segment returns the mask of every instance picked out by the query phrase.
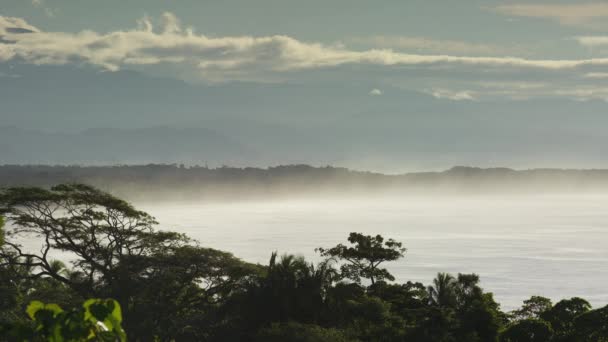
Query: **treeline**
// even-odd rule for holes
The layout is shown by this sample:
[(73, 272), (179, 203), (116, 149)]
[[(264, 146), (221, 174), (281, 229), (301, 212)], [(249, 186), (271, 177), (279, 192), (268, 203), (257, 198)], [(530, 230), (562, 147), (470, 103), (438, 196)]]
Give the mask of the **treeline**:
[(455, 167), (442, 172), (430, 172), (387, 175), (379, 173), (356, 171), (338, 167), (315, 167), (307, 165), (289, 165), (265, 168), (253, 168), (190, 166), (174, 164), (152, 164), (146, 165), (92, 166), (0, 165), (0, 186), (37, 186), (48, 187), (54, 184), (67, 183), (86, 183), (124, 197), (134, 198), (135, 194), (150, 199), (181, 196), (188, 199), (197, 198), (241, 198), (267, 196), (293, 196), (324, 193), (371, 195), (381, 193), (403, 194), (412, 193), (446, 193), (537, 192), (608, 192), (608, 170), (583, 170), (537, 169), (519, 171), (506, 168), (485, 169), (469, 167)]
[[(514, 312), (503, 312), (492, 294), (482, 289), (479, 276), (474, 274), (438, 274), (430, 285), (409, 282), (397, 283), (384, 264), (405, 257), (406, 250), (402, 243), (382, 237), (351, 233), (347, 243), (316, 249), (325, 260), (315, 265), (298, 256), (271, 254), (268, 265), (249, 264), (228, 253), (201, 246), (182, 234), (155, 229), (156, 222), (152, 217), (118, 198), (89, 186), (70, 184), (47, 189), (36, 187), (9, 188), (0, 192), (0, 212), (7, 221), (0, 239), (0, 340), (21, 341), (25, 333), (31, 341), (51, 339), (50, 335), (62, 337), (53, 341), (83, 340), (81, 326), (94, 317), (115, 328), (118, 335), (124, 329), (128, 340), (133, 341), (442, 341), (608, 341), (608, 307), (594, 309), (582, 298), (565, 299), (553, 304), (548, 298), (533, 296)], [(32, 311), (32, 301), (57, 304), (47, 308), (47, 317)], [(18, 243), (28, 237), (36, 237), (37, 246), (26, 249)], [(66, 308), (73, 319), (59, 320), (54, 314), (60, 308)], [(112, 298), (121, 306), (118, 312), (114, 301), (91, 300), (87, 298)], [(69, 265), (55, 259), (60, 254)], [(45, 307), (40, 303), (34, 302), (38, 310)]]

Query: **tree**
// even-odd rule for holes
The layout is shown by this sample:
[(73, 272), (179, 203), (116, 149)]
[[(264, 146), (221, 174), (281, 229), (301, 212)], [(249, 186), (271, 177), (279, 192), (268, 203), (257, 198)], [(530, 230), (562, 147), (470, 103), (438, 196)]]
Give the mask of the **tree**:
[(428, 297), (425, 286), (421, 283), (414, 283), (410, 281), (404, 284), (389, 284), (385, 282), (379, 281), (367, 288), (367, 295), (378, 297), (386, 302), (391, 304), (390, 310), (402, 317), (406, 320), (406, 324), (415, 325), (420, 316), (423, 309), (425, 309), (428, 303)]
[(545, 312), (549, 311), (552, 307), (552, 303), (550, 299), (545, 297), (539, 296), (533, 296), (528, 299), (524, 301), (522, 306), (520, 309), (512, 311), (510, 314), (514, 320), (533, 319), (537, 319), (541, 317)]
[(576, 317), (591, 310), (591, 306), (590, 303), (583, 299), (578, 297), (574, 297), (569, 299), (565, 299), (558, 302), (549, 310), (541, 314), (541, 318), (550, 323), (555, 333), (555, 339), (558, 341), (565, 341), (570, 339), (574, 334), (574, 322)]
[(517, 321), (510, 325), (500, 334), (500, 342), (543, 342), (550, 341), (553, 335), (553, 332), (549, 323), (542, 320), (525, 318)]
[(0, 216), (0, 247), (1, 249), (4, 244), (4, 237), (5, 239), (4, 232), (4, 217)]
[(256, 341), (265, 342), (282, 342), (286, 341), (299, 342), (352, 342), (354, 339), (347, 338), (344, 332), (336, 329), (325, 328), (315, 325), (309, 325), (293, 322), (280, 324), (276, 323), (272, 324), (270, 327), (260, 330), (256, 337)]
[(265, 275), (254, 282), (247, 292), (245, 298), (236, 305), (240, 315), (246, 316), (245, 320), (247, 324), (254, 323), (256, 327), (275, 322), (285, 323), (291, 321), (296, 321), (309, 324), (318, 323), (325, 312), (327, 294), (334, 282), (337, 272), (332, 266), (330, 262), (325, 261), (316, 265), (309, 263), (302, 257), (286, 254), (279, 258), (276, 253), (272, 253)]
[(451, 275), (447, 273), (438, 273), (436, 278), (433, 281), (433, 286), (428, 286), (428, 293), (429, 303), (436, 306), (443, 307), (455, 308), (457, 304), (457, 293), (456, 295), (457, 282), (455, 278)]
[(380, 264), (385, 262), (398, 260), (403, 257), (406, 249), (402, 247), (402, 243), (396, 241), (392, 239), (385, 241), (381, 235), (371, 236), (352, 232), (349, 236), (348, 240), (352, 246), (347, 246), (340, 244), (330, 249), (320, 248), (315, 249), (323, 256), (329, 258), (333, 258), (347, 262), (340, 267), (342, 276), (355, 282), (360, 283), (362, 278), (369, 279), (373, 285), (376, 281), (385, 280), (393, 281), (395, 278), (384, 268), (379, 268)]
[[(18, 316), (17, 308), (19, 301), (19, 289), (16, 283), (15, 275), (12, 269), (5, 264), (4, 258), (0, 255), (0, 325), (6, 324), (6, 322), (15, 320)], [(3, 231), (4, 221), (2, 216), (0, 216), (0, 249), (2, 248), (4, 240), (4, 233)]]
[[(494, 299), (492, 293), (484, 293), (483, 289), (478, 285), (480, 280), (477, 274), (458, 274), (457, 279), (448, 273), (439, 273), (433, 282), (433, 286), (428, 287), (429, 304), (437, 308), (446, 319), (447, 323), (452, 323), (452, 334), (459, 341), (494, 341), (498, 334), (499, 329), (505, 320), (498, 304)], [(448, 319), (452, 317), (452, 322)]]
[[(256, 267), (242, 262), (228, 253), (201, 247), (182, 234), (155, 230), (156, 221), (147, 213), (137, 210), (127, 202), (87, 185), (65, 184), (50, 189), (32, 188), (10, 188), (0, 192), (0, 211), (12, 225), (7, 231), (5, 244), (0, 251), (1, 265), (11, 268), (28, 267), (26, 274), (29, 279), (52, 279), (70, 288), (85, 298), (96, 297), (114, 297), (122, 306), (126, 327), (142, 340), (167, 339), (169, 335), (176, 335), (196, 316), (197, 320), (216, 309), (217, 303), (239, 289), (256, 271)], [(14, 238), (34, 235), (42, 244), (36, 253), (22, 248)], [(54, 252), (68, 253), (72, 260), (69, 272), (49, 257)]]
[[(156, 221), (148, 214), (136, 210), (126, 202), (86, 185), (69, 184), (56, 186), (49, 190), (38, 188), (10, 188), (0, 193), (0, 210), (12, 224), (12, 228), (8, 231), (2, 255), (12, 263), (34, 268), (33, 277), (48, 276), (76, 288), (85, 295), (94, 295), (96, 291), (95, 286), (98, 280), (111, 287), (120, 279), (116, 267), (123, 258), (140, 256), (149, 254), (155, 249), (173, 246), (184, 242), (185, 238), (176, 234), (155, 233), (152, 228)], [(70, 279), (53, 267), (49, 254), (53, 250), (68, 252), (74, 256), (73, 269), (81, 275), (78, 279)], [(38, 236), (42, 244), (39, 252), (28, 252), (11, 239), (17, 236)]]
[(574, 321), (574, 329), (576, 338), (581, 341), (591, 341), (604, 342), (608, 341), (608, 306), (590, 311), (581, 314), (576, 317)]

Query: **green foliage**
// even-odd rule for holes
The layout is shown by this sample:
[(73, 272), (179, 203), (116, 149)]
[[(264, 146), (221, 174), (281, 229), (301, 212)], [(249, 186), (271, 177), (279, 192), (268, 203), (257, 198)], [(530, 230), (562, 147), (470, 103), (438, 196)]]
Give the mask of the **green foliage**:
[(555, 333), (555, 339), (558, 341), (565, 341), (570, 340), (574, 334), (575, 336), (574, 325), (575, 318), (580, 315), (587, 312), (591, 309), (591, 305), (584, 299), (577, 297), (562, 300), (557, 303), (549, 310), (541, 314), (541, 318), (551, 324), (551, 326)]
[[(315, 265), (298, 256), (272, 254), (269, 265), (254, 265), (243, 262), (229, 253), (202, 247), (182, 234), (154, 229), (156, 222), (150, 215), (111, 195), (85, 185), (67, 184), (48, 189), (16, 188), (0, 191), (0, 210), (8, 222), (4, 244), (0, 248), (0, 341), (124, 341), (127, 329), (131, 341), (355, 341), (367, 342), (418, 341), (424, 342), (489, 341), (608, 341), (608, 307), (595, 310), (582, 298), (563, 300), (553, 306), (548, 298), (533, 296), (521, 308), (505, 315), (491, 293), (483, 292), (478, 275), (439, 273), (429, 287), (419, 283), (388, 283), (395, 279), (381, 264), (403, 258), (405, 250), (399, 242), (381, 237), (350, 233), (348, 246), (340, 244), (330, 249), (316, 249), (327, 259)], [(16, 241), (30, 235), (39, 236), (40, 247), (24, 251)], [(49, 257), (57, 253), (70, 255), (70, 265)], [(105, 300), (83, 298), (116, 298)]]
[(330, 328), (325, 328), (315, 325), (310, 325), (293, 322), (286, 323), (273, 323), (270, 327), (262, 329), (257, 335), (256, 341), (265, 342), (283, 342), (287, 341), (294, 342), (356, 342), (356, 340), (347, 337), (345, 333), (339, 330)]
[(341, 244), (329, 249), (321, 248), (316, 249), (322, 256), (330, 258), (335, 258), (346, 263), (341, 266), (342, 277), (360, 283), (362, 278), (371, 280), (372, 285), (377, 281), (387, 280), (391, 281), (395, 279), (385, 268), (378, 268), (384, 262), (397, 260), (403, 257), (406, 249), (402, 247), (402, 243), (396, 241), (392, 239), (385, 241), (381, 235), (371, 236), (352, 232), (347, 239), (352, 246), (349, 247)]
[(577, 316), (574, 320), (574, 337), (581, 341), (591, 341), (604, 342), (608, 341), (608, 306), (598, 309), (585, 312)]
[(126, 341), (126, 334), (121, 326), (122, 316), (119, 303), (113, 300), (90, 299), (85, 302), (81, 308), (65, 311), (58, 304), (48, 304), (38, 301), (33, 301), (26, 307), (26, 312), (33, 323), (16, 325), (11, 327), (4, 327), (4, 331), (0, 330), (9, 340), (22, 341), (76, 342), (85, 341)]
[[(0, 251), (0, 258), (11, 273), (18, 269), (26, 270), (13, 277), (38, 284), (40, 279), (61, 284), (83, 298), (96, 297), (113, 297), (122, 305), (125, 327), (143, 340), (148, 340), (179, 335), (202, 316), (215, 314), (216, 306), (230, 294), (239, 291), (259, 270), (227, 253), (207, 248), (202, 248), (182, 234), (155, 230), (156, 221), (153, 217), (122, 200), (90, 186), (78, 184), (63, 184), (50, 189), (32, 188), (10, 188), (0, 192), (0, 210), (11, 224), (9, 237)], [(33, 253), (24, 251), (16, 241), (18, 237), (36, 235), (41, 244)], [(60, 252), (72, 256), (71, 269), (49, 258), (51, 254)]]
[(540, 296), (532, 296), (531, 298), (524, 301), (522, 306), (520, 309), (512, 311), (510, 315), (514, 320), (533, 319), (538, 319), (553, 307), (552, 303), (550, 299)]
[(542, 342), (551, 341), (553, 334), (550, 324), (542, 320), (529, 318), (522, 319), (510, 325), (500, 334), (500, 342)]
[(430, 304), (441, 307), (455, 308), (457, 304), (457, 298), (456, 289), (457, 285), (456, 280), (452, 275), (445, 273), (438, 273), (436, 278), (433, 281), (433, 286), (428, 286), (428, 296)]

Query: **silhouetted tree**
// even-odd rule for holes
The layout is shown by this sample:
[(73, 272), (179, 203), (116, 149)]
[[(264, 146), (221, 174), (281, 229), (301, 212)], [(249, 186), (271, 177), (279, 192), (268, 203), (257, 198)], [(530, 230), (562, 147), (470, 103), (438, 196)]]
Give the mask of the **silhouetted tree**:
[(574, 322), (574, 337), (580, 341), (593, 341), (604, 342), (608, 341), (608, 306), (605, 307), (585, 312), (575, 317)]
[[(45, 322), (28, 319), (22, 310), (33, 300), (55, 303), (66, 309), (65, 315), (49, 306), (53, 322), (65, 322), (84, 312), (80, 303), (87, 297), (116, 298), (122, 308), (125, 327), (132, 341), (264, 341), (459, 342), (532, 341), (569, 342), (608, 341), (608, 307), (592, 310), (588, 302), (580, 298), (564, 299), (552, 307), (550, 299), (535, 296), (525, 301), (521, 309), (513, 311), (510, 317), (502, 312), (492, 293), (483, 292), (479, 275), (439, 273), (428, 288), (419, 283), (388, 283), (395, 278), (380, 264), (403, 257), (405, 250), (400, 243), (382, 237), (350, 233), (348, 247), (341, 244), (329, 249), (317, 249), (327, 259), (317, 264), (308, 262), (301, 256), (272, 254), (268, 265), (252, 265), (241, 261), (229, 253), (202, 247), (182, 234), (154, 230), (154, 218), (119, 199), (89, 186), (68, 184), (49, 189), (31, 188), (12, 188), (0, 192), (0, 213), (5, 214), (8, 223), (0, 249), (0, 341), (9, 327), (40, 328), (43, 335), (48, 333)], [(41, 248), (24, 249), (17, 240), (36, 236)], [(57, 252), (66, 253), (71, 263), (67, 264), (52, 258)], [(369, 279), (371, 284), (362, 284), (362, 279)]]
[(544, 342), (551, 341), (553, 334), (550, 324), (542, 320), (529, 318), (521, 319), (508, 326), (500, 335), (500, 342)]
[[(199, 247), (182, 234), (154, 230), (155, 220), (148, 214), (137, 210), (125, 201), (86, 185), (68, 184), (56, 186), (49, 190), (38, 188), (10, 188), (0, 193), (0, 211), (12, 225), (7, 231), (6, 241), (0, 252), (3, 263), (10, 268), (28, 268), (25, 273), (30, 280), (48, 278), (69, 288), (84, 297), (113, 297), (122, 305), (126, 327), (143, 340), (159, 339), (164, 340), (176, 335), (194, 313), (199, 316), (209, 313), (224, 297), (240, 288), (240, 284), (256, 272), (255, 268), (240, 261), (228, 253)], [(13, 238), (36, 235), (41, 245), (37, 252), (26, 251)], [(68, 253), (73, 259), (70, 271), (50, 258), (52, 252)], [(136, 318), (134, 313), (146, 313)], [(189, 315), (176, 315), (187, 311)]]
[(555, 334), (554, 341), (568, 341), (573, 338), (574, 333), (574, 322), (576, 317), (591, 310), (591, 305), (584, 299), (578, 297), (574, 297), (569, 299), (565, 299), (558, 302), (549, 310), (540, 315), (542, 319), (550, 323)]
[(321, 248), (316, 249), (322, 256), (330, 258), (335, 258), (346, 263), (341, 265), (341, 272), (343, 277), (359, 283), (361, 282), (361, 278), (370, 279), (371, 283), (382, 280), (394, 280), (395, 278), (384, 268), (378, 267), (384, 262), (397, 260), (403, 257), (406, 249), (402, 247), (402, 243), (396, 241), (392, 239), (385, 241), (381, 235), (371, 236), (358, 233), (350, 233), (348, 240), (352, 246), (347, 246), (340, 244), (329, 249)]
[(428, 286), (428, 293), (429, 303), (436, 306), (443, 307), (455, 308), (457, 304), (457, 298), (456, 289), (457, 283), (455, 278), (451, 275), (447, 273), (438, 273), (436, 278), (433, 281), (433, 286)]
[(287, 341), (294, 342), (353, 342), (353, 339), (347, 337), (345, 333), (337, 329), (325, 328), (315, 325), (309, 325), (293, 322), (280, 324), (276, 323), (272, 324), (270, 327), (263, 329), (257, 334), (256, 341), (263, 342), (283, 342)]
[(523, 304), (521, 308), (513, 311), (510, 314), (513, 320), (533, 319), (539, 319), (545, 312), (549, 311), (552, 307), (552, 303), (550, 299), (545, 297), (539, 296), (532, 296), (530, 299), (524, 300)]

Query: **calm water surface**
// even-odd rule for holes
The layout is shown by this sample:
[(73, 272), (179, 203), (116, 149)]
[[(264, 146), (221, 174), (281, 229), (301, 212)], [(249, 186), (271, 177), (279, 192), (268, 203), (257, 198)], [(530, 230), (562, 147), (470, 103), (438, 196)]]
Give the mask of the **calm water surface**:
[(483, 288), (493, 292), (504, 309), (512, 309), (532, 295), (541, 294), (555, 299), (580, 295), (596, 306), (608, 304), (608, 212), (608, 196), (528, 196), (524, 197), (483, 197), (403, 198), (352, 200), (305, 200), (215, 204), (211, 203), (138, 204), (142, 208), (155, 216), (161, 223), (160, 227), (185, 233), (207, 246), (228, 251), (245, 260), (252, 262), (267, 263), (271, 252), (302, 254), (311, 260), (319, 260), (313, 248), (331, 246), (344, 241), (351, 231), (383, 235), (403, 242), (408, 249), (405, 259), (387, 265), (399, 281), (418, 281), (429, 284), (437, 272), (474, 272), (480, 274)]

